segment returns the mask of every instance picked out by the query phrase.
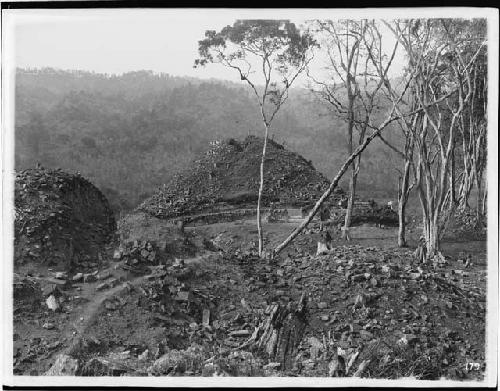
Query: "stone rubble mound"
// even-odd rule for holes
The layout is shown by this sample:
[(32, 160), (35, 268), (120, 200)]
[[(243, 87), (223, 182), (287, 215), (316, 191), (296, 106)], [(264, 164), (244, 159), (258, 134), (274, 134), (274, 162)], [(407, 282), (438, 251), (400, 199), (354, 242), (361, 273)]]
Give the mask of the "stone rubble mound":
[[(154, 195), (142, 203), (138, 209), (160, 218), (172, 218), (183, 215), (189, 215), (250, 206), (255, 207), (257, 201), (260, 175), (260, 167), (263, 139), (255, 136), (249, 136), (241, 141), (232, 139), (212, 142), (209, 150), (184, 171), (176, 175), (170, 183), (165, 185)], [(301, 207), (312, 204), (319, 198), (329, 185), (328, 179), (314, 168), (311, 162), (294, 152), (288, 150), (273, 140), (268, 140), (265, 164), (265, 180), (263, 200), (263, 206), (268, 207), (272, 201), (282, 205)], [(337, 198), (343, 191), (339, 188), (332, 198)]]
[(17, 172), (15, 179), (15, 262), (21, 263), (31, 260), (52, 265), (62, 263), (68, 266), (97, 259), (104, 246), (110, 239), (116, 228), (116, 223), (111, 209), (105, 197), (100, 190), (78, 173), (70, 174), (58, 169), (35, 168)]

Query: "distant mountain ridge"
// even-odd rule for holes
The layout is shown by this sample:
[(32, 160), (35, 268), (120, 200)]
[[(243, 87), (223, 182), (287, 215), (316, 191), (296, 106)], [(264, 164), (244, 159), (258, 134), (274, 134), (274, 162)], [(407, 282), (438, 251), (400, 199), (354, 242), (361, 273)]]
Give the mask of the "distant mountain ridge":
[[(212, 140), (245, 137), (249, 135), (261, 136), (263, 128), (257, 104), (245, 84), (180, 77), (146, 71), (131, 72), (121, 75), (106, 75), (83, 71), (65, 71), (52, 69), (30, 70), (18, 69), (16, 80), (16, 126), (15, 162), (17, 170), (32, 167), (38, 162), (48, 167), (79, 171), (104, 191), (115, 210), (129, 210), (153, 194), (158, 187), (170, 181), (174, 173), (183, 169)], [(327, 177), (332, 177), (346, 158), (347, 144), (345, 133), (345, 122), (333, 116), (328, 107), (304, 89), (294, 89), (272, 125), (271, 134), (277, 142), (311, 160), (315, 167)], [(359, 181), (361, 189), (385, 192), (389, 189), (396, 192), (398, 179), (393, 176), (397, 156), (377, 140), (364, 152)], [(390, 131), (385, 133), (391, 139)]]

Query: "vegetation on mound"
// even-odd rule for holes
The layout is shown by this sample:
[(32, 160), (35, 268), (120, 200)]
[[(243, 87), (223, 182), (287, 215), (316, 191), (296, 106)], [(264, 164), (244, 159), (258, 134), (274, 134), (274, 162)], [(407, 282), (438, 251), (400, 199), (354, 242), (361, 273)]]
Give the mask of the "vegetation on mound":
[[(141, 204), (138, 209), (162, 218), (168, 218), (222, 208), (232, 205), (254, 205), (257, 198), (259, 182), (259, 167), (261, 156), (263, 139), (253, 136), (249, 136), (242, 141), (231, 139), (212, 143), (211, 148), (182, 173), (177, 174), (171, 182)], [(328, 179), (315, 169), (311, 163), (298, 154), (288, 150), (275, 141), (269, 140), (265, 166), (263, 204), (267, 207), (272, 201), (283, 205), (300, 206), (314, 203), (329, 185)], [(340, 188), (336, 194), (344, 193)]]
[(116, 230), (116, 223), (113, 214), (105, 197), (93, 184), (78, 174), (70, 174), (58, 169), (54, 170), (40, 168), (24, 170), (16, 174), (15, 183), (15, 261), (21, 263), (25, 261), (34, 260), (38, 262), (53, 264), (63, 263), (71, 265), (97, 257), (104, 244), (109, 240), (111, 234)]

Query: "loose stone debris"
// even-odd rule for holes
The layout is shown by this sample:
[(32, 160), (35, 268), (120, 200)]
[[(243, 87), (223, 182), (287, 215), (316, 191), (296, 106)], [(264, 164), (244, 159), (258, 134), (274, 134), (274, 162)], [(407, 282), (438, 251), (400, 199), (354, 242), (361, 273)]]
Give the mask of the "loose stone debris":
[[(245, 222), (202, 235), (212, 228), (169, 225), (157, 236), (134, 238), (133, 229), (100, 248), (100, 255), (93, 258), (80, 257), (73, 267), (63, 262), (53, 267), (31, 258), (29, 262), (17, 262), (14, 283), (14, 373), (18, 375), (121, 376), (310, 376), (396, 378), (413, 376), (419, 379), (481, 379), (484, 373), (484, 344), (486, 300), (484, 260), (469, 253), (438, 257), (432, 262), (422, 263), (413, 256), (413, 250), (358, 245), (333, 239), (320, 251), (316, 251), (317, 237), (331, 228), (326, 223), (320, 227), (314, 223), (278, 259), (264, 260), (257, 256), (254, 244), (246, 239)], [(129, 224), (135, 218), (154, 232), (157, 218), (130, 216)], [(278, 209), (271, 214), (271, 224), (284, 223), (286, 214)], [(271, 248), (279, 236), (265, 236), (265, 246)], [(481, 363), (478, 371), (466, 371), (467, 362)], [(303, 201), (314, 195), (312, 191), (297, 198)], [(173, 247), (173, 236), (183, 244)], [(190, 254), (181, 247), (194, 249)], [(239, 147), (230, 143), (229, 149)]]
[[(175, 177), (170, 184), (164, 186), (152, 197), (144, 202), (138, 209), (157, 217), (167, 218), (227, 210), (235, 207), (255, 209), (259, 184), (259, 169), (263, 139), (253, 136), (249, 136), (243, 140), (228, 139), (216, 143), (187, 169)], [(283, 205), (305, 206), (314, 203), (329, 185), (328, 179), (313, 168), (312, 163), (296, 153), (289, 151), (273, 140), (268, 140), (267, 149), (263, 205), (268, 206), (274, 202)], [(339, 189), (334, 197), (344, 192)], [(272, 219), (277, 212), (273, 212)]]
[(95, 186), (78, 174), (70, 174), (60, 170), (38, 168), (16, 172), (15, 185), (15, 263), (32, 261), (71, 268), (84, 265), (93, 259), (97, 259), (104, 246), (116, 228), (115, 220), (106, 198)]

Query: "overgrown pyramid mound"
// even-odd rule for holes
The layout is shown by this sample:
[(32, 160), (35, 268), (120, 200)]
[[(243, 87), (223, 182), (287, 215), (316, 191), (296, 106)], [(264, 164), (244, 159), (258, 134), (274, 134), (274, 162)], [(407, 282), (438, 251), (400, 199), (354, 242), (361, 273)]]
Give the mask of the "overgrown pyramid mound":
[[(178, 216), (213, 212), (230, 208), (255, 207), (258, 195), (263, 138), (249, 136), (241, 141), (232, 139), (211, 142), (210, 148), (184, 171), (176, 175), (169, 184), (165, 185), (155, 194), (140, 205), (139, 209), (161, 218), (172, 218)], [(288, 150), (273, 140), (268, 140), (265, 164), (265, 181), (263, 199), (263, 206), (268, 206), (272, 201), (282, 205), (298, 207), (309, 205), (316, 201), (329, 185), (328, 179), (314, 168), (311, 162), (294, 152)], [(343, 191), (338, 188), (337, 195)]]
[(54, 170), (39, 168), (17, 172), (15, 180), (15, 262), (22, 262), (32, 259), (49, 264), (76, 265), (81, 262), (97, 260), (100, 252), (116, 228), (116, 224), (113, 214), (105, 197), (98, 188), (78, 174), (70, 174), (58, 169)]

